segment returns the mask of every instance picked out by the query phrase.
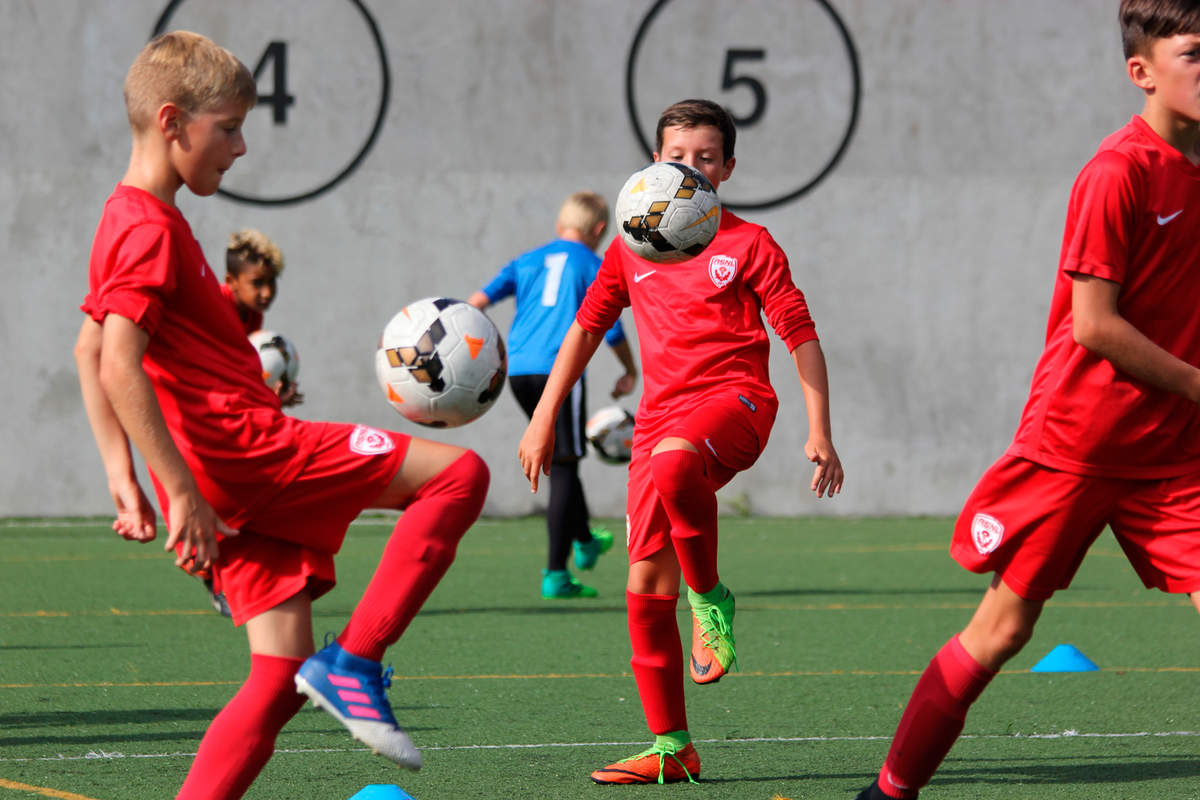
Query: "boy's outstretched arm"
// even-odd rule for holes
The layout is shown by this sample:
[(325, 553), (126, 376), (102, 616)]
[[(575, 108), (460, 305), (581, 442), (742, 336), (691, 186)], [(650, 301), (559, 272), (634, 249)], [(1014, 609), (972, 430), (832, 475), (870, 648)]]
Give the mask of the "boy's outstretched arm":
[(792, 352), (803, 391), (809, 423), (809, 436), (805, 446), (805, 455), (816, 465), (810, 487), (818, 497), (840, 493), (844, 478), (843, 468), (832, 441), (827, 370), (823, 352), (817, 340), (813, 339), (800, 344)]
[(530, 482), (532, 492), (537, 492), (539, 474), (549, 474), (554, 448), (554, 427), (558, 411), (570, 390), (575, 385), (603, 338), (603, 334), (593, 334), (584, 330), (577, 322), (573, 322), (564, 338), (544, 389), (519, 446), (519, 456), (524, 474)]
[(1082, 274), (1074, 274), (1072, 286), (1073, 335), (1077, 343), (1094, 354), (1107, 360), (1121, 372), (1158, 388), (1200, 403), (1200, 370), (1175, 356), (1156, 344), (1121, 315), (1117, 307), (1121, 286), (1109, 280)]
[(110, 313), (103, 322), (99, 366), (99, 383), (121, 427), (137, 448), (166, 491), (170, 509), (168, 533), (165, 549), (170, 550), (181, 544), (175, 560), (179, 567), (191, 561), (193, 553), (195, 567), (207, 568), (218, 555), (216, 531), (232, 535), (237, 533), (223, 524), (199, 491), (191, 473), (169, 434), (151, 383), (141, 363), (149, 341), (148, 334), (127, 318)]
[(102, 331), (100, 324), (90, 317), (85, 317), (74, 350), (84, 407), (104, 465), (109, 489), (118, 515), (112, 528), (124, 538), (144, 542), (154, 540), (156, 533), (156, 512), (138, 483), (127, 436), (101, 387), (99, 378)]

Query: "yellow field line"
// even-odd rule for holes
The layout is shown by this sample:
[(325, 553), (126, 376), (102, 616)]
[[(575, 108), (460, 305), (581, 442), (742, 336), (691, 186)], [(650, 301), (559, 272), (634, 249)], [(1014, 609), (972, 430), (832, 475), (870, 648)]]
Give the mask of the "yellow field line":
[[(0, 689), (41, 689), (58, 688), (75, 689), (212, 687), (241, 685), (242, 680), (215, 680), (211, 681), (167, 681), (20, 683), (0, 684)], [(608, 673), (481, 674), (408, 676), (392, 675), (392, 682), (417, 681), (455, 681), (494, 680), (499, 681), (542, 680), (626, 679), (633, 676), (630, 672)], [(735, 677), (757, 678), (832, 677), (844, 676), (863, 677), (898, 676), (920, 676), (922, 669), (874, 670), (852, 669), (823, 670), (739, 671)], [(1105, 667), (1098, 671), (1107, 673), (1200, 673), (1200, 666), (1135, 667)], [(1000, 670), (1000, 675), (1035, 675), (1029, 669)]]
[(8, 789), (25, 792), (47, 797), (56, 798), (59, 800), (96, 800), (87, 796), (45, 787), (41, 787), (0, 779), (0, 789)]
[[(977, 607), (977, 601), (972, 599), (958, 602), (928, 603), (749, 603), (741, 605), (742, 610), (796, 611), (862, 611), (915, 610), (969, 610)], [(140, 617), (145, 616), (211, 616), (213, 612), (207, 609), (149, 609), (131, 610), (112, 607), (105, 610), (91, 610), (69, 611), (43, 609), (28, 611), (0, 611), (0, 618)], [(1047, 603), (1048, 608), (1091, 608), (1096, 609), (1190, 607), (1190, 602), (1185, 598), (1164, 598), (1155, 600), (1124, 601), (1052, 600)], [(451, 613), (457, 609), (445, 609)]]
[(0, 564), (39, 563), (65, 562), (106, 561), (166, 560), (173, 558), (171, 554), (159, 551), (155, 552), (129, 553), (101, 556), (72, 554), (37, 556), (8, 556), (0, 557)]

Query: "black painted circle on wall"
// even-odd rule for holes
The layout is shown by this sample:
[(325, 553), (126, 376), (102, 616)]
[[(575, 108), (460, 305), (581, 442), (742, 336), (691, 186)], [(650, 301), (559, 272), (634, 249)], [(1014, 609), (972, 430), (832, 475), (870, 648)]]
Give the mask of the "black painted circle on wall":
[[(328, 191), (345, 179), (359, 167), (377, 139), (383, 125), (390, 98), (390, 72), (385, 45), (376, 22), (361, 0), (348, 0), (353, 10), (365, 25), (378, 63), (378, 96), (373, 116), (367, 115), (363, 121), (363, 129), (368, 132), (361, 144), (353, 143), (346, 149), (353, 153), (349, 160), (335, 163), (324, 169), (323, 174), (311, 176), (307, 185), (292, 187), (273, 193), (255, 193), (224, 188), (218, 190), (219, 194), (239, 202), (269, 206), (289, 205), (312, 199)], [(288, 41), (272, 41), (259, 60), (265, 71), (281, 69)], [(169, 30), (173, 19), (187, 0), (170, 0), (154, 27), (152, 37)], [(264, 105), (261, 100), (254, 113), (282, 113), (286, 116), (289, 103), (279, 102), (279, 110), (271, 103)], [(297, 172), (313, 170), (312, 163), (297, 163)], [(220, 36), (204, 30), (197, 31), (212, 36), (221, 44), (225, 45)], [(204, 11), (211, 13), (213, 8), (212, 0), (205, 0)], [(263, 91), (264, 77), (258, 77), (259, 91)], [(263, 38), (270, 41), (272, 33), (268, 30)], [(257, 65), (247, 60), (247, 66), (255, 70)], [(329, 109), (329, 114), (338, 115), (338, 108)], [(336, 126), (341, 120), (334, 120), (328, 123)], [(289, 94), (297, 88), (290, 87)], [(255, 142), (250, 142), (251, 151)]]
[[(720, 25), (719, 12), (746, 14), (745, 5), (732, 6), (717, 0), (714, 8), (697, 7), (695, 0), (687, 4), (688, 29), (677, 37), (672, 34), (683, 27), (662, 26), (655, 46), (677, 48), (685, 53), (675, 69), (639, 76), (639, 63), (654, 23), (660, 23), (670, 0), (656, 0), (636, 30), (627, 59), (625, 84), (627, 109), (635, 137), (648, 158), (653, 156), (655, 130), (645, 131), (639, 116), (638, 86), (652, 86), (659, 90), (664, 83), (683, 83), (690, 87), (672, 96), (675, 101), (691, 96), (704, 97), (721, 102), (733, 113), (739, 130), (738, 156), (741, 165), (744, 139), (760, 125), (771, 125), (772, 111), (786, 105), (788, 86), (771, 85), (754, 77), (755, 68), (771, 59), (778, 61), (780, 55), (796, 56), (778, 45), (756, 47), (754, 41), (720, 40), (731, 35)], [(845, 63), (846, 105), (844, 115), (816, 146), (815, 163), (802, 165), (802, 173), (790, 177), (794, 183), (763, 197), (722, 201), (731, 209), (766, 209), (796, 200), (812, 190), (831, 173), (846, 152), (856, 128), (861, 103), (861, 78), (858, 54), (848, 28), (827, 0), (809, 0), (812, 5), (796, 6), (791, 10), (816, 9), (833, 35), (825, 39)], [(808, 130), (803, 126), (792, 126), (775, 134), (780, 140), (793, 134), (793, 127), (799, 128), (801, 137)], [(695, 58), (711, 63), (711, 75), (696, 68)], [(780, 35), (783, 26), (761, 34), (766, 38)], [(749, 97), (750, 108), (734, 108), (739, 102), (742, 106)], [(789, 166), (784, 158), (779, 158), (781, 171)], [(689, 88), (698, 80), (702, 87), (698, 89)], [(776, 8), (774, 14), (787, 13)], [(691, 45), (687, 51), (680, 43)]]

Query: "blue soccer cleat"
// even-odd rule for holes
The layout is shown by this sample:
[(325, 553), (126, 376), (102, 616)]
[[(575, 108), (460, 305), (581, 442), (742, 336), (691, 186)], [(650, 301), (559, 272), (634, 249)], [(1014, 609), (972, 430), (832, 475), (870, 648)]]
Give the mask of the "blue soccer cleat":
[(330, 713), (349, 730), (353, 737), (367, 745), (376, 753), (405, 768), (416, 770), (422, 766), (422, 756), (406, 733), (398, 726), (384, 689), (390, 685), (391, 667), (384, 671), (380, 663), (355, 656), (334, 641), (304, 662), (295, 677), (297, 691), (309, 697), (315, 705)]
[(581, 570), (591, 570), (595, 565), (600, 555), (606, 552), (612, 547), (614, 535), (603, 527), (594, 527), (589, 530), (592, 538), (586, 542), (575, 541), (573, 545), (575, 566)]

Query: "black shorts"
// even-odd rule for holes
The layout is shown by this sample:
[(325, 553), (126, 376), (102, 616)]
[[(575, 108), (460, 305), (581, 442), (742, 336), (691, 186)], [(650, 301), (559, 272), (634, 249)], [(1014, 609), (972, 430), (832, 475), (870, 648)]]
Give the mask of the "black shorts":
[[(586, 404), (586, 381), (582, 376), (563, 402), (556, 419), (554, 461), (558, 462), (578, 460), (586, 454), (585, 444)], [(513, 393), (526, 415), (531, 416), (545, 388), (549, 376), (544, 374), (529, 375), (509, 375), (509, 383)]]

